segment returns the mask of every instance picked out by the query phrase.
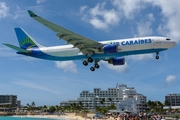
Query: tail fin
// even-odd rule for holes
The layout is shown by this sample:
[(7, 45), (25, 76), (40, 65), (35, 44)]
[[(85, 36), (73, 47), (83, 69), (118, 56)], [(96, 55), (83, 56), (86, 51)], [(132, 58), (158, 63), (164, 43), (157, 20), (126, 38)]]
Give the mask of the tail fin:
[(21, 48), (26, 50), (26, 49), (34, 47), (43, 47), (43, 46), (39, 44), (29, 35), (21, 28), (14, 28), (15, 30), (18, 41)]

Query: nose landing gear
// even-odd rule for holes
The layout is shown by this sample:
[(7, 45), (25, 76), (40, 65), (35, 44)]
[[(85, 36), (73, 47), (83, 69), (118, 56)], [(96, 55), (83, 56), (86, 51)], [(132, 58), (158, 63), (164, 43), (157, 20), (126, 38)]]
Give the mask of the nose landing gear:
[(155, 57), (158, 61), (159, 57), (159, 52), (156, 52), (156, 57)]

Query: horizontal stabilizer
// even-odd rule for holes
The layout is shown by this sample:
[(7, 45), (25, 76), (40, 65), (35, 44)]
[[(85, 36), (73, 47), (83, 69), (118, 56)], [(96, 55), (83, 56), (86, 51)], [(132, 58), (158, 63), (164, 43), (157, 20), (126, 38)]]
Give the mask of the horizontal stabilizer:
[(9, 44), (2, 44), (13, 49), (19, 52), (24, 53), (30, 53), (30, 51), (23, 49), (13, 45)]

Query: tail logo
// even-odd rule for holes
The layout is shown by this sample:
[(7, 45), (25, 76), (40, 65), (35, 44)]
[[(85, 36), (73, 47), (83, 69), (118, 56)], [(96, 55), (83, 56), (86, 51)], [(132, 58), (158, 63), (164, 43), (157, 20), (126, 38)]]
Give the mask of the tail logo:
[(25, 40), (23, 40), (19, 43), (21, 47), (21, 48), (25, 48), (25, 49), (33, 47), (37, 47), (37, 45), (27, 36), (23, 39)]

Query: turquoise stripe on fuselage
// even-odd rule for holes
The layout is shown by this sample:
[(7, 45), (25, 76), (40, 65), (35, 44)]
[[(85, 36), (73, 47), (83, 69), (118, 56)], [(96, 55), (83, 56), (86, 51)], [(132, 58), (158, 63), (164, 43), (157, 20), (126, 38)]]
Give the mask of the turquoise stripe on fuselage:
[[(93, 54), (91, 57), (95, 60), (104, 60), (109, 58), (120, 57), (126, 56), (129, 55), (144, 54), (159, 52), (166, 50), (168, 49), (148, 49), (146, 50), (140, 50), (130, 51), (126, 52), (128, 51), (119, 52), (115, 54)], [(38, 49), (34, 50), (36, 51), (33, 51), (29, 54), (22, 54), (25, 55), (37, 58), (49, 60), (61, 61), (74, 60), (80, 60), (87, 59), (88, 57), (83, 55), (69, 56), (64, 57), (60, 56), (54, 56), (47, 54), (43, 52)], [(17, 54), (21, 54), (23, 53), (19, 53)]]

